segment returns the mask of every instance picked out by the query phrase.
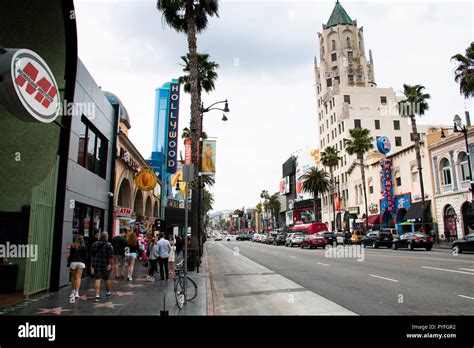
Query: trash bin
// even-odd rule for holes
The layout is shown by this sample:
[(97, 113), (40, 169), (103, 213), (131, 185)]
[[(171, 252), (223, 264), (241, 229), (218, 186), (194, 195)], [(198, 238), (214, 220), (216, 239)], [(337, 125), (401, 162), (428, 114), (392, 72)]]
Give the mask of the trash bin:
[(9, 264), (5, 265), (0, 265), (0, 293), (12, 293), (16, 291), (16, 286), (18, 275), (19, 270), (19, 266), (14, 264)]
[(187, 261), (187, 270), (190, 271), (194, 271), (196, 266), (195, 264), (196, 256), (196, 251), (194, 250), (188, 250)]

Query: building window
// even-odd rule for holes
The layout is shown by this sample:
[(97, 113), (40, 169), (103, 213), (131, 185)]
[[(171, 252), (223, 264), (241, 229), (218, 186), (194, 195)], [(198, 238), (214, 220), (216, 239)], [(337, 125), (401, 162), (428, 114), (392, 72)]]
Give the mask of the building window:
[(396, 186), (399, 187), (402, 185), (401, 176), (400, 177), (400, 172), (397, 172), (395, 176), (396, 176)]
[(386, 105), (387, 103), (387, 97), (385, 96), (381, 96), (380, 99), (382, 105)]
[(332, 50), (336, 50), (336, 41), (334, 40), (332, 40), (331, 43)]
[(348, 81), (350, 82), (354, 82), (354, 75), (353, 74), (349, 74), (348, 77)]
[(374, 190), (373, 191), (373, 186), (371, 186), (373, 185), (369, 186), (369, 193), (372, 194), (373, 194)]
[(326, 80), (327, 84), (327, 87), (331, 87), (332, 85), (332, 79), (330, 78)]
[(339, 85), (340, 83), (340, 78), (341, 77), (337, 76), (333, 79), (338, 82)]
[(466, 153), (465, 152), (461, 152), (459, 155), (460, 172), (461, 176), (461, 180), (464, 181), (470, 180), (469, 169), (468, 158)]
[(350, 99), (350, 95), (344, 95), (344, 102), (350, 104), (351, 103)]
[(375, 124), (375, 129), (378, 130), (380, 129), (380, 120), (374, 120)]
[(74, 206), (72, 229), (74, 238), (77, 235), (83, 235), (86, 241), (94, 237), (94, 232), (102, 232), (104, 229), (104, 210), (78, 202), (75, 202), (75, 208)]
[(361, 120), (359, 119), (354, 119), (354, 128), (362, 128), (361, 125)]
[(352, 51), (348, 51), (347, 53), (348, 59), (353, 59), (353, 52)]
[(342, 127), (342, 132), (344, 132), (344, 122), (341, 123)]
[(402, 138), (400, 137), (395, 137), (395, 145), (398, 146), (402, 146)]
[(357, 80), (358, 82), (362, 82), (363, 78), (362, 80), (362, 75), (358, 74), (357, 76)]
[(338, 127), (338, 133), (340, 136), (341, 132), (341, 124), (339, 124)]
[(452, 183), (452, 177), (449, 159), (443, 158), (441, 162), (441, 166), (442, 178), (442, 184), (445, 185), (451, 185)]
[(328, 144), (330, 140), (329, 139), (329, 134), (327, 134), (327, 142)]
[(418, 173), (417, 168), (418, 167), (414, 166), (411, 168), (412, 182), (414, 182), (414, 183), (418, 181)]
[(329, 128), (329, 120), (326, 120), (326, 128)]
[(393, 121), (394, 129), (395, 130), (400, 130), (400, 122), (399, 120), (395, 120)]
[(107, 151), (108, 143), (105, 137), (83, 116), (81, 121), (80, 136), (78, 155), (78, 164), (84, 167), (98, 175), (104, 178), (106, 177)]
[(336, 61), (337, 59), (337, 53), (332, 53), (331, 56), (331, 61)]

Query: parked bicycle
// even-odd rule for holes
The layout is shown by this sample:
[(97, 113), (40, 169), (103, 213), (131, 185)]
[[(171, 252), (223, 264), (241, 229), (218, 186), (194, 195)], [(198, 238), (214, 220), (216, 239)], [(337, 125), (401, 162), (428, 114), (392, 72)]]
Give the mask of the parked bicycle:
[[(176, 301), (177, 306), (181, 309), (183, 308), (184, 304), (188, 301), (195, 299), (197, 295), (197, 286), (195, 282), (188, 276), (184, 277), (184, 259), (176, 265), (175, 274), (173, 278), (174, 284), (174, 289)], [(186, 281), (186, 288), (185, 285), (185, 279)]]

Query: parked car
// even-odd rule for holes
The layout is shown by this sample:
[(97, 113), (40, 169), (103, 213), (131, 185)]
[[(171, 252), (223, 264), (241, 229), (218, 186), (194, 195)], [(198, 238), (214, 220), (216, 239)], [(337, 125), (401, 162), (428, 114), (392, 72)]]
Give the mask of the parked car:
[(265, 242), (267, 244), (273, 244), (273, 243), (275, 239), (275, 234), (268, 234), (267, 238)]
[(355, 229), (357, 230), (354, 230), (351, 236), (351, 243), (354, 244), (361, 244), (361, 241), (363, 237), (363, 231), (361, 230)]
[(281, 234), (277, 234), (273, 242), (273, 245), (278, 245), (285, 244), (286, 236), (286, 234), (282, 233)]
[(304, 236), (303, 233), (298, 232), (296, 233), (292, 233), (288, 234), (285, 242), (285, 246), (293, 247), (295, 245), (300, 245), (303, 240)]
[(393, 242), (393, 237), (390, 231), (373, 231), (375, 232), (370, 232), (365, 235), (361, 240), (361, 243), (363, 247), (370, 245), (374, 248), (379, 248), (379, 246), (384, 246), (388, 248), (392, 248)]
[(222, 241), (222, 239), (221, 235), (217, 235), (214, 237), (214, 241)]
[(452, 245), (453, 252), (460, 253), (467, 251), (474, 251), (474, 233), (469, 233), (471, 234), (466, 235), (463, 239), (455, 240)]
[(335, 237), (334, 232), (326, 231), (320, 231), (322, 232), (318, 232), (317, 235), (324, 237), (329, 245), (333, 245), (334, 239)]
[(236, 237), (236, 241), (241, 241), (250, 240), (250, 236), (249, 236), (245, 234), (241, 234), (237, 236)]
[(400, 236), (397, 230), (393, 228), (382, 228), (384, 229), (380, 229), (382, 230), (380, 231), (389, 232), (391, 233), (393, 238), (395, 239), (399, 237)]
[(254, 242), (258, 242), (257, 241), (260, 235), (259, 233), (255, 233), (255, 235), (254, 233), (251, 240)]
[(322, 248), (326, 248), (324, 247), (328, 244), (325, 238), (316, 234), (312, 235), (305, 235), (303, 240), (300, 245), (301, 248), (309, 248), (309, 249), (321, 247)]
[(396, 250), (399, 248), (407, 248), (413, 250), (416, 248), (424, 248), (428, 251), (432, 249), (433, 243), (433, 238), (418, 232), (413, 233), (407, 233), (403, 234), (398, 238), (393, 241), (393, 249)]
[(265, 243), (268, 237), (268, 234), (262, 234), (260, 239), (259, 240), (260, 243)]

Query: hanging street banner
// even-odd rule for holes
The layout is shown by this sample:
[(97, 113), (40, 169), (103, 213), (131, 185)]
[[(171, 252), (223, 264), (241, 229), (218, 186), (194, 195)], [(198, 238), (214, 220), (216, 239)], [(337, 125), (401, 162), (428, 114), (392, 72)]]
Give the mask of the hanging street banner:
[(190, 139), (186, 139), (185, 142), (185, 164), (187, 164), (187, 165), (192, 163), (192, 156), (191, 141)]
[(216, 159), (216, 140), (203, 139), (202, 159), (201, 162), (202, 162), (201, 171), (203, 175), (215, 175), (216, 171), (215, 165)]
[(170, 105), (168, 119), (167, 142), (166, 165), (167, 169), (167, 173), (172, 174), (176, 173), (177, 167), (177, 156), (178, 134), (179, 105), (180, 84), (178, 83), (170, 83)]

